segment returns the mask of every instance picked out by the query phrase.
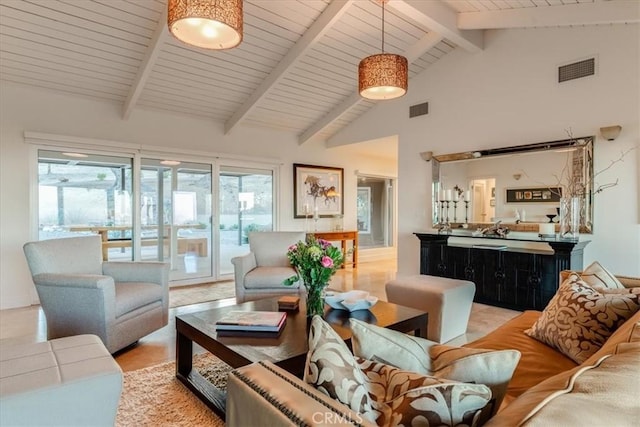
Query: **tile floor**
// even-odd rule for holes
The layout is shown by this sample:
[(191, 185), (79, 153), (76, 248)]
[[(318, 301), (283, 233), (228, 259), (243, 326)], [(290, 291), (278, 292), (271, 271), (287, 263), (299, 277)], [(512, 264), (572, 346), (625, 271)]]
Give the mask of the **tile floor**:
[[(115, 355), (116, 360), (125, 371), (138, 369), (175, 359), (175, 315), (203, 310), (210, 308), (235, 304), (234, 297), (220, 300), (179, 307), (169, 309), (169, 324), (161, 329), (141, 339), (138, 344)], [(339, 270), (333, 278), (331, 284), (331, 288), (344, 291), (355, 289), (365, 290), (386, 301), (384, 286), (386, 282), (395, 278), (396, 265), (395, 261), (360, 263), (356, 269), (349, 267)], [(0, 338), (18, 342), (30, 342), (46, 340), (46, 326), (43, 313), (39, 306), (32, 306), (18, 309), (0, 310)], [(452, 340), (450, 344), (459, 345), (482, 336), (520, 313), (515, 311), (474, 303), (468, 328), (467, 334)], [(197, 300), (199, 295), (208, 296), (201, 293), (213, 284), (201, 287), (191, 285), (190, 289), (195, 295), (193, 300)], [(187, 290), (183, 289), (179, 291), (182, 297)]]

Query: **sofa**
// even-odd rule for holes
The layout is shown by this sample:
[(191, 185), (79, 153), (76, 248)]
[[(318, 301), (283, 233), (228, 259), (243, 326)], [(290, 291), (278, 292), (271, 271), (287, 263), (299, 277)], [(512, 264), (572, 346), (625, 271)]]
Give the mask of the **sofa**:
[[(526, 311), (486, 336), (464, 346), (469, 349), (518, 350), (521, 356), (497, 413), (484, 424), (490, 427), (513, 426), (540, 426), (559, 425), (566, 426), (598, 425), (632, 426), (640, 419), (640, 402), (637, 398), (640, 390), (640, 311), (636, 312), (612, 333), (600, 348), (583, 362), (578, 363), (557, 350), (525, 334), (544, 313), (536, 311)], [(229, 426), (259, 422), (264, 425), (296, 425), (302, 423), (314, 425), (372, 425), (369, 421), (347, 406), (328, 397), (308, 384), (267, 361), (237, 369), (229, 377), (227, 404)], [(619, 292), (637, 293), (632, 288), (640, 288), (640, 279), (617, 276), (624, 289)], [(563, 284), (569, 274), (563, 271), (560, 279)], [(242, 408), (252, 407), (251, 411)]]

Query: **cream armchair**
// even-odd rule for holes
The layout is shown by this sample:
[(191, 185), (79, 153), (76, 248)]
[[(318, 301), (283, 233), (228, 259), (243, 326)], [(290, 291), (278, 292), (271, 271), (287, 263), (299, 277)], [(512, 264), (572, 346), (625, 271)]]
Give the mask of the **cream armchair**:
[(135, 342), (140, 338), (168, 324), (168, 265), (160, 262), (102, 262), (101, 238), (97, 236), (87, 236), (31, 242), (24, 244), (24, 251), (46, 319), (48, 339), (84, 334), (93, 334), (99, 336), (111, 354)]
[(298, 293), (305, 288), (298, 283), (291, 286), (285, 286), (282, 281), (296, 274), (286, 255), (288, 248), (292, 245), (305, 240), (306, 236), (305, 232), (254, 232), (249, 234), (249, 242), (250, 252), (243, 256), (235, 257), (230, 261), (234, 264), (236, 293), (237, 303), (286, 294)]

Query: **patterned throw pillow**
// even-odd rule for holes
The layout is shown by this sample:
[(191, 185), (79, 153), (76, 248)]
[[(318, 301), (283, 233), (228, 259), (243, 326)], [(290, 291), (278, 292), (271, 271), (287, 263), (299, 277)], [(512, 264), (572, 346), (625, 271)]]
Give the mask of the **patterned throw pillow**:
[(531, 328), (525, 331), (526, 334), (556, 349), (579, 364), (583, 363), (601, 347), (616, 329), (637, 312), (640, 307), (640, 295), (632, 293), (622, 293), (600, 292), (586, 283), (576, 274), (572, 274), (560, 287), (539, 318)]
[(483, 411), (482, 420), (486, 420), (497, 412), (506, 393), (510, 381), (520, 358), (520, 353), (516, 350), (491, 350), (446, 346), (424, 339), (366, 323), (355, 319), (349, 319), (353, 335), (352, 344), (354, 353), (357, 357), (389, 364), (401, 369), (452, 380), (487, 385), (491, 390), (493, 398), (490, 404)]
[(618, 289), (625, 289), (624, 285), (611, 273), (599, 263), (596, 260), (580, 273), (580, 278), (589, 285), (595, 288)]
[(307, 354), (304, 380), (326, 395), (342, 403), (371, 421), (375, 421), (381, 415), (376, 404), (370, 396), (367, 377), (360, 369), (356, 360), (341, 337), (319, 316), (314, 316), (312, 320), (309, 335), (309, 350)]
[(483, 384), (469, 384), (426, 376), (418, 373), (405, 371), (381, 363), (355, 358), (349, 351), (341, 337), (319, 316), (315, 316), (312, 321), (309, 336), (309, 349), (305, 371), (305, 381), (324, 393), (348, 406), (380, 426), (410, 425), (475, 426), (482, 410), (491, 399), (491, 390)]
[(382, 415), (376, 422), (381, 426), (396, 426), (400, 425), (409, 426), (441, 426), (445, 425), (460, 426), (473, 426), (477, 424), (480, 410), (485, 407), (491, 398), (491, 391), (487, 386), (480, 384), (464, 383), (427, 376), (413, 372), (405, 371), (389, 365), (359, 358), (360, 367), (369, 379), (369, 385), (373, 398), (379, 406)]

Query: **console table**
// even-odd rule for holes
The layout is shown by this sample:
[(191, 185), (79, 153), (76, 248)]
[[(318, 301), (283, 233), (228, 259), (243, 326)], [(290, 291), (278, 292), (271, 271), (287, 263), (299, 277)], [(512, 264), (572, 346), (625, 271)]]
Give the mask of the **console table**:
[[(464, 242), (450, 243), (451, 235), (434, 232), (414, 233), (420, 240), (420, 274), (439, 276), (472, 281), (476, 286), (475, 302), (519, 310), (543, 310), (558, 288), (560, 270), (583, 270), (583, 249), (590, 242), (571, 239), (544, 239), (536, 237), (524, 238), (488, 238), (482, 235), (481, 240), (470, 236), (453, 236), (465, 237)], [(539, 249), (528, 249), (509, 246), (511, 242), (528, 242), (547, 243)]]
[(308, 234), (313, 234), (316, 238), (323, 239), (329, 241), (341, 241), (341, 247), (343, 252), (343, 256), (345, 260), (342, 266), (344, 269), (346, 264), (347, 244), (348, 241), (353, 241), (352, 264), (355, 269), (357, 267), (358, 235), (358, 231), (315, 231)]

